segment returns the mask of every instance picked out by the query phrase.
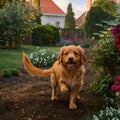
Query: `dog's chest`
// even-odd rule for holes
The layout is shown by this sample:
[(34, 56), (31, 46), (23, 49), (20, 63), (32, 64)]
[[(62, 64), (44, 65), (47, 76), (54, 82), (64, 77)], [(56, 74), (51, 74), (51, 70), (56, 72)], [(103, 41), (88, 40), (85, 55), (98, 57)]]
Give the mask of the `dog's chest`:
[(76, 81), (77, 78), (76, 77), (75, 71), (70, 71), (66, 73), (63, 73), (62, 77), (63, 76), (62, 80), (63, 78), (64, 80), (70, 87), (72, 85), (74, 81)]

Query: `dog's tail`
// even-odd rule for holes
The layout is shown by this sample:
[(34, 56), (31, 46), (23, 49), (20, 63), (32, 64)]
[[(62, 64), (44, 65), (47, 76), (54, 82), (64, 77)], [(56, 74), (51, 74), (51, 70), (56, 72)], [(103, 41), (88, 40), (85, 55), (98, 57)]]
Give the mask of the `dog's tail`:
[(52, 68), (47, 69), (45, 70), (35, 67), (30, 61), (30, 60), (24, 52), (23, 54), (23, 63), (24, 67), (30, 75), (35, 76), (37, 75), (42, 76), (50, 75), (52, 72)]

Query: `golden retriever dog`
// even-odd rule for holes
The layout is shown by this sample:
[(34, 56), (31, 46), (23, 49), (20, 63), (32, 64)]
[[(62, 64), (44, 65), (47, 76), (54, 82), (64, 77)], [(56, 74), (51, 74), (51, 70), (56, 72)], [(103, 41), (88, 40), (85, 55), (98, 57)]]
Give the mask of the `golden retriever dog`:
[(86, 57), (84, 51), (80, 46), (70, 45), (69, 46), (65, 46), (61, 48), (58, 54), (57, 59), (51, 68), (47, 69), (43, 69), (35, 67), (30, 61), (28, 57), (27, 57), (25, 53), (23, 55), (23, 64), (25, 68), (28, 72), (30, 74), (34, 76), (37, 75), (42, 76), (51, 75), (51, 79), (52, 93), (51, 100), (53, 100), (57, 99), (57, 88), (59, 85), (61, 92), (65, 93), (68, 92), (70, 93), (70, 97), (69, 108), (72, 109), (76, 109), (77, 107), (76, 103), (76, 99), (81, 88), (83, 84), (83, 79), (85, 71), (84, 64), (86, 61)]

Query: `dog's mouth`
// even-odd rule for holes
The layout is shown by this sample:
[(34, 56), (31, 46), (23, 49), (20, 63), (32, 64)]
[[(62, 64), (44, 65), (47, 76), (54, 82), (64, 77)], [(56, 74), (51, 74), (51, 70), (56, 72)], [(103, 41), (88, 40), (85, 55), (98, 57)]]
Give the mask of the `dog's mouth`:
[(68, 62), (67, 65), (69, 68), (74, 68), (75, 66), (75, 62)]

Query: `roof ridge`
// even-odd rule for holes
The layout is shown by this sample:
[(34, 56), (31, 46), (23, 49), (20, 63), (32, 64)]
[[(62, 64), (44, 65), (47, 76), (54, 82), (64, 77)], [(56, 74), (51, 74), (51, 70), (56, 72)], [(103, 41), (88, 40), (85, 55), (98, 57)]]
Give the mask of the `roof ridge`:
[(64, 11), (52, 0), (40, 0), (41, 7), (41, 11), (42, 13), (53, 14), (58, 14), (65, 15)]

